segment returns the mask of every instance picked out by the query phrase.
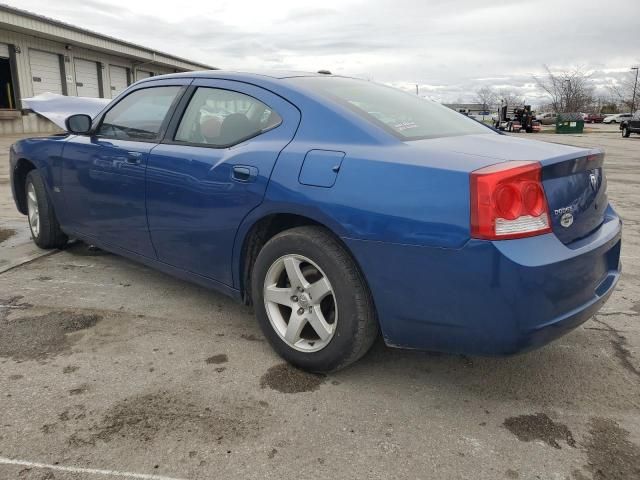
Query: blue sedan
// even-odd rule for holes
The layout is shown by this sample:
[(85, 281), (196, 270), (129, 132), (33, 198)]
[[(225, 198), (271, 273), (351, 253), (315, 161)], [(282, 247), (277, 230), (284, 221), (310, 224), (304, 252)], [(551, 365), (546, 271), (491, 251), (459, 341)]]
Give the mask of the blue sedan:
[(361, 358), (381, 333), (388, 346), (480, 355), (505, 355), (536, 348), (573, 329), (594, 315), (609, 297), (620, 275), (621, 221), (607, 200), (602, 151), (526, 140), (499, 134), (479, 123), (428, 100), (375, 83), (323, 73), (244, 73), (214, 71), (156, 76), (133, 84), (94, 118), (77, 114), (67, 118), (67, 134), (22, 140), (11, 146), (11, 183), (17, 209), (27, 216), (35, 243), (42, 248), (62, 248), (70, 236), (252, 304), (259, 324), (275, 351), (294, 365), (312, 371), (334, 371)]

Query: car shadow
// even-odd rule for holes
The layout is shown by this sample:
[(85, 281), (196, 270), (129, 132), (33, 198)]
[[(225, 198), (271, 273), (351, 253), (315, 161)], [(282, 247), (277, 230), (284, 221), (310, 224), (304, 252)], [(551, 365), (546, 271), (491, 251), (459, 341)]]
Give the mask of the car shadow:
[[(387, 347), (380, 336), (365, 356), (349, 367), (326, 376), (327, 383), (338, 383), (349, 388), (371, 389), (374, 384), (377, 393), (386, 392), (391, 395), (412, 395), (419, 390), (436, 401), (452, 397), (476, 401), (501, 403), (524, 398), (539, 405), (569, 406), (596, 401), (619, 408), (626, 408), (637, 403), (638, 389), (632, 386), (639, 384), (637, 376), (625, 369), (616, 340), (615, 333), (590, 320), (583, 326), (546, 346), (531, 352), (505, 357), (478, 357), (406, 350)], [(228, 334), (231, 328), (241, 338), (266, 342), (250, 308), (214, 291), (185, 282), (115, 255), (109, 262), (121, 261), (124, 265), (137, 265), (146, 279), (156, 276), (156, 281), (177, 284), (172, 286), (199, 303), (204, 310), (225, 312), (225, 318), (233, 317), (233, 324), (218, 322), (211, 324), (210, 335)], [(79, 242), (64, 251), (73, 256), (101, 256), (109, 253), (94, 250)], [(273, 363), (282, 362), (273, 351)], [(250, 356), (251, 346), (243, 351)], [(620, 384), (630, 387), (621, 390)]]
[[(400, 396), (414, 394), (417, 388), (434, 397), (451, 398), (452, 393), (458, 399), (500, 403), (524, 398), (541, 406), (569, 407), (581, 404), (593, 404), (594, 399), (605, 404), (622, 408), (637, 405), (638, 377), (624, 368), (612, 347), (612, 337), (609, 331), (589, 323), (553, 343), (534, 351), (506, 357), (475, 357), (429, 352), (408, 351), (387, 347), (380, 338), (368, 354), (351, 367), (331, 375), (332, 379), (366, 388), (372, 382)], [(629, 386), (626, 390), (619, 388), (621, 384)]]

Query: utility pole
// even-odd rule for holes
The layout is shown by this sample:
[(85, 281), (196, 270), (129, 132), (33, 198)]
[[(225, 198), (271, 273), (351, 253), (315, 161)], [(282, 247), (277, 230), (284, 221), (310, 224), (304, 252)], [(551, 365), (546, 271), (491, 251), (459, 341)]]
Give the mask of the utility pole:
[(631, 67), (631, 71), (635, 70), (636, 71), (636, 75), (634, 85), (633, 93), (632, 97), (631, 112), (632, 115), (635, 114), (635, 102), (636, 92), (638, 80), (638, 73), (639, 67)]
[(566, 79), (562, 81), (568, 85), (567, 89), (563, 88), (564, 92), (564, 97), (566, 98), (561, 99), (561, 104), (563, 112), (565, 112), (569, 111), (569, 105), (571, 97), (571, 81), (570, 79)]

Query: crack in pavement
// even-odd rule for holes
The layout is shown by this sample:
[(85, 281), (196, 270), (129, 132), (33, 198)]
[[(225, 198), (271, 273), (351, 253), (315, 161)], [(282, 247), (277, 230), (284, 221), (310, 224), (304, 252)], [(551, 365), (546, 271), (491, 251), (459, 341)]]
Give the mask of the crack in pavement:
[(632, 356), (627, 347), (627, 338), (619, 333), (620, 332), (596, 317), (594, 317), (593, 321), (603, 326), (606, 331), (614, 338), (611, 341), (614, 351), (616, 357), (620, 362), (623, 368), (634, 375), (640, 378), (640, 370), (631, 361)]

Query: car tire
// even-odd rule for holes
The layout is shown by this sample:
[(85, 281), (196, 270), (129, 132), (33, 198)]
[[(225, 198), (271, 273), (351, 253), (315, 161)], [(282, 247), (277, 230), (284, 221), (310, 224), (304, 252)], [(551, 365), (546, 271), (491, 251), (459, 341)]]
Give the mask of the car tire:
[(271, 238), (259, 252), (252, 271), (252, 296), (256, 317), (265, 336), (276, 352), (292, 365), (308, 371), (322, 373), (339, 370), (361, 358), (370, 348), (378, 335), (379, 330), (373, 301), (367, 285), (355, 262), (339, 241), (326, 229), (316, 226), (303, 226), (284, 231)]
[(40, 174), (37, 170), (33, 170), (28, 173), (25, 182), (25, 192), (27, 211), (28, 212), (27, 219), (34, 243), (39, 247), (43, 249), (51, 249), (63, 247), (68, 241), (68, 237), (61, 229), (45, 187), (43, 180)]
[(630, 131), (627, 127), (623, 127), (622, 130), (622, 137), (626, 138), (630, 137)]

